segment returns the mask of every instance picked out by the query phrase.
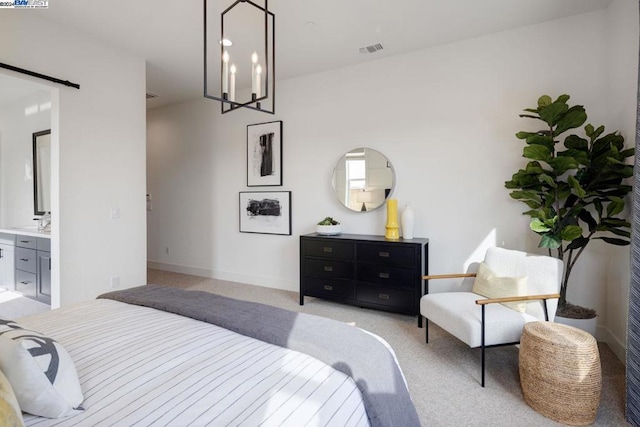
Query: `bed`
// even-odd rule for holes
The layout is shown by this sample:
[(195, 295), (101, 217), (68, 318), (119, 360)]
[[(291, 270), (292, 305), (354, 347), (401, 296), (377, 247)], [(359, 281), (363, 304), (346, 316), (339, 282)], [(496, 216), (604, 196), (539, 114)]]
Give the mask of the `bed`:
[[(70, 416), (48, 419), (23, 413), (26, 426), (228, 426), (352, 426), (419, 425), (418, 418), (393, 352), (382, 340), (357, 328), (327, 319), (198, 291), (190, 291), (154, 285), (106, 294), (95, 300), (19, 320), (20, 327), (39, 332), (52, 338), (64, 347), (73, 361), (83, 396), (81, 407)], [(0, 363), (3, 372), (9, 369)]]

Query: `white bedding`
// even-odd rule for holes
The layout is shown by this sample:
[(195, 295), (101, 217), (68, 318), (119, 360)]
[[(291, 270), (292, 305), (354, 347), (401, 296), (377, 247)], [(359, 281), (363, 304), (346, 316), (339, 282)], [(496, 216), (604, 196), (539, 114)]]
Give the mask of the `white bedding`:
[(62, 419), (48, 419), (25, 415), (25, 425), (30, 426), (216, 426), (238, 425), (247, 426), (367, 426), (368, 422), (361, 395), (353, 380), (344, 374), (307, 355), (262, 342), (207, 323), (153, 309), (101, 299), (21, 319), (21, 325), (51, 336), (65, 347), (75, 362), (84, 395), (84, 414)]

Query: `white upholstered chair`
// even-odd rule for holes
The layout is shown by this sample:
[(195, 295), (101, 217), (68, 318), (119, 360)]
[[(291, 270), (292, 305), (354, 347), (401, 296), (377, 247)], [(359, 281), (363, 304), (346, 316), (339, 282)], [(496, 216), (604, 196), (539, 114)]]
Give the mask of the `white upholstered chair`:
[[(425, 283), (425, 294), (420, 301), (420, 313), (426, 320), (426, 342), (429, 342), (428, 323), (432, 321), (449, 333), (473, 348), (481, 347), (481, 386), (485, 384), (485, 349), (489, 347), (518, 344), (525, 322), (547, 320), (553, 321), (558, 301), (563, 269), (563, 262), (556, 258), (495, 247), (488, 249), (483, 262), (488, 269), (480, 267), (495, 274), (497, 279), (506, 279), (510, 284), (513, 279), (522, 280), (525, 292), (520, 292), (519, 296), (505, 297), (486, 297), (472, 292), (469, 286), (461, 291), (451, 292), (429, 293), (429, 280), (447, 278), (476, 277), (476, 273), (423, 276)], [(503, 304), (515, 301), (520, 301), (520, 312)], [(474, 284), (474, 290), (477, 290), (479, 276)], [(487, 282), (493, 287), (494, 280)]]

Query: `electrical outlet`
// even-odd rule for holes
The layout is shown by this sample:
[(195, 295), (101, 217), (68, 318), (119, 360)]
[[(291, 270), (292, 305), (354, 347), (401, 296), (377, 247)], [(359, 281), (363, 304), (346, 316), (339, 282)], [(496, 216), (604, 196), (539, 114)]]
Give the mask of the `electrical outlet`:
[(165, 247), (165, 254), (169, 255), (170, 253), (170, 249), (169, 247)]
[(121, 215), (120, 210), (120, 208), (116, 207), (112, 207), (110, 210), (110, 218), (113, 219), (119, 219)]
[(120, 280), (119, 276), (112, 276), (111, 279), (111, 288), (114, 289), (119, 288), (120, 284)]

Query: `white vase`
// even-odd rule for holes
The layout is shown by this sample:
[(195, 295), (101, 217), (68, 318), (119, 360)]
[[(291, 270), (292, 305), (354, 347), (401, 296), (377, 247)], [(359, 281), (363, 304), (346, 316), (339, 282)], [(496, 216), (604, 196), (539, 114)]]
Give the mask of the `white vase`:
[(410, 205), (407, 204), (403, 210), (401, 216), (401, 223), (403, 239), (413, 239), (414, 228), (415, 218), (414, 212)]
[(589, 333), (595, 337), (597, 330), (597, 317), (592, 318), (588, 319), (578, 319), (568, 318), (556, 315), (554, 321), (562, 324), (575, 327)]

